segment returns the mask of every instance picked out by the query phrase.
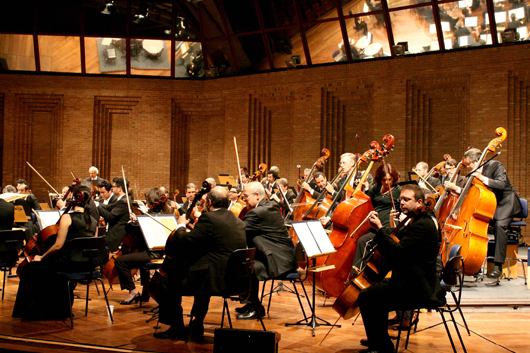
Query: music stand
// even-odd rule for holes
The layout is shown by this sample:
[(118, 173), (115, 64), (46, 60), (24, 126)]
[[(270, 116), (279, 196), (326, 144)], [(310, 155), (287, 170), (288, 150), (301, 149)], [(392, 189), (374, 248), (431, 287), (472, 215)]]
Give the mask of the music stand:
[[(307, 255), (308, 259), (312, 259), (313, 265), (306, 270), (313, 272), (313, 283), (312, 296), (313, 304), (311, 308), (312, 310), (311, 321), (306, 324), (302, 321), (307, 321), (307, 317), (294, 324), (285, 324), (286, 326), (293, 325), (304, 325), (312, 327), (312, 336), (315, 337), (315, 328), (319, 326), (335, 326), (340, 327), (340, 325), (334, 325), (316, 316), (316, 300), (315, 296), (316, 290), (315, 282), (316, 278), (316, 272), (319, 272), (335, 268), (335, 265), (327, 266), (316, 266), (316, 258), (329, 255), (335, 253), (336, 251), (328, 237), (328, 236), (319, 220), (311, 220), (307, 221), (298, 221), (291, 223)], [(318, 324), (317, 319), (323, 322)]]

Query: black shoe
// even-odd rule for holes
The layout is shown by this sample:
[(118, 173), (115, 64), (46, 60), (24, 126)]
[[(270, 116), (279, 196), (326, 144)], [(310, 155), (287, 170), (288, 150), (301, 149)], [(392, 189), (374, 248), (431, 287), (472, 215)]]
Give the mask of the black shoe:
[(199, 341), (203, 339), (204, 333), (204, 329), (203, 322), (201, 321), (194, 320), (189, 324), (188, 329), (188, 333), (191, 340), (195, 341)]
[(252, 308), (252, 304), (250, 303), (248, 303), (242, 307), (236, 308), (235, 311), (239, 313), (244, 313), (248, 311)]
[(154, 333), (154, 337), (160, 339), (167, 339), (176, 340), (174, 339), (181, 340), (187, 342), (188, 340), (188, 335), (185, 329), (183, 329), (179, 330), (173, 327), (171, 327), (167, 330), (162, 332), (156, 332)]
[[(411, 327), (412, 327), (419, 322), (419, 315), (416, 315), (413, 320), (407, 320), (403, 321), (401, 328), (401, 330), (408, 330), (410, 326)], [(394, 326), (393, 329), (395, 331), (399, 331), (400, 329), (399, 322), (398, 325)]]
[(502, 269), (500, 265), (495, 265), (493, 269), (489, 275), (488, 273), (488, 277), (496, 279), (499, 279), (502, 274)]
[[(236, 319), (237, 318), (239, 320), (243, 320), (258, 319), (258, 315), (257, 311), (253, 308), (251, 308), (251, 309), (244, 313), (237, 315)], [(260, 310), (259, 308), (260, 316), (263, 317), (265, 316), (265, 311), (263, 306), (261, 306)]]
[(129, 305), (133, 302), (138, 303), (138, 300), (139, 302), (141, 296), (140, 293), (136, 293), (136, 294), (132, 299), (128, 300), (120, 301), (120, 304), (123, 305)]

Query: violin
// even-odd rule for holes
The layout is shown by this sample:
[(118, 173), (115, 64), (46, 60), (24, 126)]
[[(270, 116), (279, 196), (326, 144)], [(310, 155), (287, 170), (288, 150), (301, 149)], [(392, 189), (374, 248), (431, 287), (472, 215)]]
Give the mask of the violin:
[[(386, 277), (390, 269), (384, 258), (378, 250), (376, 245), (372, 250), (371, 258), (366, 265), (337, 298), (333, 305), (333, 309), (344, 319), (348, 319), (359, 313), (358, 296), (363, 289), (376, 285)], [(409, 214), (406, 218), (397, 225), (389, 235), (397, 244), (401, 241), (394, 235), (412, 219), (424, 212), (430, 211), (434, 208), (438, 194), (428, 195), (418, 213)]]
[[(24, 248), (24, 259), (17, 268), (17, 275), (20, 277), (24, 266), (28, 263), (33, 261), (36, 256), (45, 254), (55, 243), (59, 229), (60, 217), (56, 224), (48, 226), (43, 229), (29, 240)], [(67, 199), (68, 195), (72, 194), (72, 190), (82, 182), (77, 177), (73, 182), (68, 191), (63, 197), (62, 201), (67, 201), (66, 208), (63, 214), (67, 214), (70, 210), (78, 204), (84, 201), (84, 195), (81, 191), (75, 194), (72, 199)]]

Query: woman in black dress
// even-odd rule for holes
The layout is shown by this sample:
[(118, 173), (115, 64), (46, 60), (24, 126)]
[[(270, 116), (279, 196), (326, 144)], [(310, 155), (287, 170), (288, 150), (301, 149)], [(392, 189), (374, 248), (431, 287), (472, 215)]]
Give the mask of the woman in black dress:
[(71, 266), (67, 266), (67, 257), (63, 250), (66, 242), (79, 237), (94, 237), (97, 229), (97, 220), (91, 217), (89, 204), (91, 193), (91, 187), (83, 182), (73, 188), (72, 192), (74, 205), (69, 212), (62, 215), (59, 221), (59, 226), (55, 243), (43, 254), (35, 256), (33, 260), (23, 267), (20, 274), (20, 283), (12, 316), (26, 320), (63, 320), (69, 317), (69, 302), (68, 293), (65, 289), (68, 280), (56, 272), (63, 270), (72, 270)]

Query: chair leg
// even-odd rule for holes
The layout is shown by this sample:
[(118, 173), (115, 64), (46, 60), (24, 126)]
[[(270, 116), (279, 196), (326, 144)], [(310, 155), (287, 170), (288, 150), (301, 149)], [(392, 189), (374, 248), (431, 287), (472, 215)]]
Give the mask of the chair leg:
[(304, 292), (305, 297), (307, 301), (311, 312), (312, 312), (313, 308), (312, 310), (312, 305), (309, 299), (309, 297), (305, 288), (304, 283), (303, 281), (300, 281), (300, 283)]
[(88, 308), (89, 294), (89, 289), (90, 281), (87, 281), (87, 285), (86, 300), (85, 312), (85, 316), (87, 316), (88, 312)]
[[(460, 314), (463, 321), (465, 327), (469, 336), (470, 336), (470, 331), (469, 329), (466, 321), (460, 306), (458, 302), (458, 310)], [(451, 292), (455, 303), (457, 303), (457, 299), (455, 293), (453, 292)]]
[(6, 270), (8, 269), (4, 268), (2, 270), (4, 273), (3, 281), (2, 294), (2, 301), (4, 300), (5, 288), (7, 275), (6, 277)]
[(299, 293), (296, 287), (296, 282), (293, 280), (291, 280), (291, 282), (293, 286), (301, 309), (305, 320), (307, 321), (308, 319), (305, 313), (305, 311), (302, 304)]
[(398, 316), (399, 324), (399, 329), (397, 337), (395, 349), (395, 353), (397, 353), (399, 348), (399, 344), (401, 336), (402, 329), (404, 318), (405, 311), (396, 311), (396, 315)]
[(250, 298), (255, 309), (257, 314), (258, 314), (258, 318), (264, 331), (266, 331), (266, 329), (261, 316), (260, 313), (260, 311), (252, 296), (250, 296)]
[(444, 315), (442, 311), (439, 311), (440, 314), (442, 318), (443, 322), (444, 325), (449, 339), (454, 352), (455, 353), (457, 353), (456, 347), (455, 346), (451, 335), (448, 327), (447, 322)]
[[(406, 340), (405, 349), (409, 348), (408, 347), (409, 339), (412, 326), (412, 322), (414, 321), (415, 317), (418, 317), (419, 318), (420, 310), (421, 309), (415, 309), (417, 310), (412, 310), (412, 313), (409, 321), (409, 325)], [(414, 326), (414, 332), (416, 332), (417, 326), (419, 319), (417, 320), (415, 321)]]
[(100, 296), (99, 288), (96, 281), (94, 281), (94, 282), (98, 296)]
[(97, 280), (99, 280), (102, 286), (102, 290), (105, 296), (106, 303), (108, 312), (112, 323), (114, 322), (113, 319), (113, 314), (110, 309), (110, 306), (108, 301), (107, 292), (105, 290), (103, 280), (101, 278), (97, 278)]
[(465, 353), (467, 353), (463, 340), (459, 331), (458, 326), (454, 318), (453, 312), (450, 312), (450, 315), (452, 319), (455, 329), (459, 338), (461, 344)]
[(269, 314), (270, 304), (271, 306), (271, 301), (273, 293), (274, 283), (274, 279), (272, 279), (271, 285), (271, 289), (269, 293), (269, 297), (267, 309), (267, 314)]
[(73, 315), (72, 311), (73, 299), (71, 295), (70, 286), (70, 281), (67, 281), (67, 288), (69, 300), (69, 308), (71, 323), (71, 328), (72, 330), (74, 325), (73, 322)]

